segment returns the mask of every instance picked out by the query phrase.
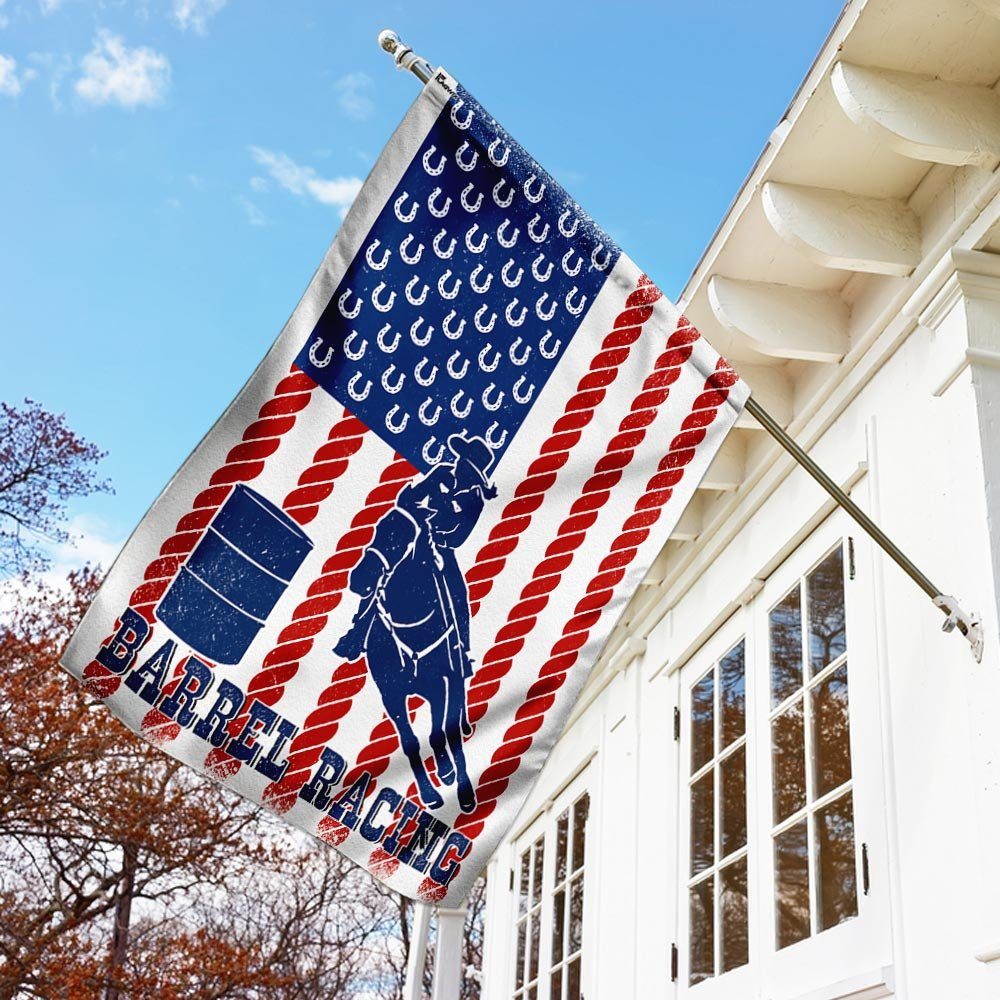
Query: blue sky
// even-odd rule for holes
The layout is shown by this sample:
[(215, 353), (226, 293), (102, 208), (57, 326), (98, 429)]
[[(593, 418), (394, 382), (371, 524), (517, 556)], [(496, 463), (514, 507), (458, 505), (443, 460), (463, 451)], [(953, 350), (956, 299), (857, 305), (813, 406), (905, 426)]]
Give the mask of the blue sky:
[(669, 295), (677, 295), (838, 15), (840, 0), (707, 0), (649, 3), (527, 2), (455, 4), (241, 0), (0, 0), (0, 399), (36, 398), (109, 452), (104, 471), (117, 487), (115, 496), (93, 498), (74, 507), (81, 555), (107, 558), (242, 384), (292, 311), (355, 192), (418, 88), (374, 44), (378, 29), (388, 26), (463, 82), (562, 183)]

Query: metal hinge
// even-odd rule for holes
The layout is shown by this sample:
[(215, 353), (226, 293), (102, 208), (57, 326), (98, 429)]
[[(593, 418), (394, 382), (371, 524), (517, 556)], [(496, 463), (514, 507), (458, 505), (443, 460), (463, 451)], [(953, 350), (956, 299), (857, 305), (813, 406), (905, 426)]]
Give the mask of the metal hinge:
[(676, 943), (671, 943), (671, 981), (676, 983), (679, 973), (679, 952)]
[(675, 741), (679, 741), (681, 736), (681, 715), (679, 707), (675, 706), (673, 710), (673, 733)]
[(863, 894), (867, 896), (870, 890), (870, 871), (868, 847), (867, 843), (862, 843), (862, 878)]
[(514, 887), (514, 877), (515, 873), (512, 867), (509, 872), (509, 891), (513, 891)]
[(847, 540), (848, 558), (848, 572), (849, 580), (854, 580), (856, 575), (855, 548), (853, 537), (849, 536)]

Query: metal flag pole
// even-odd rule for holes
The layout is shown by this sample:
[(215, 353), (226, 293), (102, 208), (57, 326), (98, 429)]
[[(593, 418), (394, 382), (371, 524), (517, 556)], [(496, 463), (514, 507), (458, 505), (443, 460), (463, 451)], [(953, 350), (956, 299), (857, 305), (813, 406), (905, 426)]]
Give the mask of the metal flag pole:
[[(965, 612), (955, 598), (942, 592), (837, 484), (751, 395), (747, 400), (746, 409), (778, 443), (883, 550), (932, 600), (934, 604), (947, 616), (942, 629), (948, 633), (956, 628), (968, 639), (977, 662), (981, 660), (983, 649), (983, 635), (981, 623), (977, 615)], [(404, 44), (396, 33), (390, 30), (382, 30), (377, 39), (383, 50), (392, 55), (399, 69), (411, 72), (423, 83), (427, 83), (433, 75), (433, 69), (427, 61), (415, 54), (412, 48)]]

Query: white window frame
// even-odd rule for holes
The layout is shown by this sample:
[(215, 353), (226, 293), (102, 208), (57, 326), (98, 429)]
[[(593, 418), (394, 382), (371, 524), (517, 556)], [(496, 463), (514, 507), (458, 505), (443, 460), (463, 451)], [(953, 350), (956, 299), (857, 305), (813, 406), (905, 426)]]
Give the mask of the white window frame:
[[(837, 983), (891, 963), (888, 866), (885, 823), (875, 584), (871, 544), (839, 510), (830, 516), (773, 571), (758, 594), (731, 617), (679, 671), (680, 726), (677, 851), (677, 974), (674, 996), (710, 1000), (733, 1000), (762, 992), (777, 1000), (832, 988)], [(776, 952), (772, 818), (771, 704), (768, 617), (771, 608), (839, 544), (843, 545), (853, 803), (858, 916)], [(690, 780), (690, 700), (693, 687), (741, 638), (745, 636), (746, 690), (749, 964), (694, 985), (689, 985)], [(866, 895), (861, 847), (866, 844), (869, 883)], [(850, 580), (852, 555), (855, 572)]]

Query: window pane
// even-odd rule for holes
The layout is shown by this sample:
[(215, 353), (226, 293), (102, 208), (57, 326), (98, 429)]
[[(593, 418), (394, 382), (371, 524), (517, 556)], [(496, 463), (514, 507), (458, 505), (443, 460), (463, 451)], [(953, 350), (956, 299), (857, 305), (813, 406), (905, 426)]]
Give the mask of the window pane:
[(811, 667), (814, 674), (842, 654), (846, 649), (845, 613), (844, 604), (842, 547), (838, 546), (808, 577), (807, 584), (809, 619), (809, 648)]
[(721, 749), (726, 747), (745, 733), (745, 643), (741, 640), (739, 644), (720, 661), (721, 705)]
[(847, 666), (845, 662), (812, 691), (812, 712), (815, 798), (819, 798), (851, 778), (851, 769), (848, 682)]
[(573, 805), (573, 851), (571, 871), (576, 871), (583, 866), (585, 859), (585, 846), (586, 824), (589, 813), (589, 794), (584, 793)]
[(803, 724), (803, 703), (800, 698), (772, 721), (773, 799), (774, 824), (779, 823), (806, 804), (804, 731)]
[(777, 706), (796, 691), (802, 684), (802, 631), (800, 589), (797, 585), (770, 613), (771, 695), (772, 707)]
[(720, 880), (721, 973), (747, 964), (749, 959), (748, 932), (747, 863), (745, 857), (723, 869)]
[(810, 914), (807, 833), (807, 821), (803, 819), (775, 838), (775, 899), (776, 921), (776, 947), (780, 949), (807, 938), (810, 933)]
[(526, 934), (526, 923), (522, 921), (518, 924), (517, 943), (516, 980), (516, 987), (520, 988), (524, 982), (524, 969)]
[(544, 842), (543, 838), (539, 838), (534, 845), (534, 864), (532, 881), (531, 906), (537, 905), (541, 898), (543, 865), (544, 851)]
[(856, 868), (852, 797), (848, 794), (816, 812), (817, 868), (820, 930), (828, 929), (857, 915)]
[(537, 1000), (537, 988), (533, 986), (528, 990), (527, 995), (527, 1000)]
[(567, 980), (567, 995), (566, 1000), (581, 1000), (581, 960), (578, 958), (569, 965)]
[(536, 979), (538, 974), (539, 960), (540, 912), (535, 912), (528, 918), (530, 923), (530, 949), (528, 979), (530, 983)]
[(526, 912), (528, 903), (529, 872), (530, 856), (530, 851), (525, 851), (521, 857), (519, 881), (519, 897), (518, 911), (521, 916)]
[(562, 996), (561, 988), (562, 986), (562, 970), (559, 969), (552, 973), (551, 977), (550, 1000), (561, 1000)]
[(720, 763), (720, 792), (721, 858), (746, 845), (747, 833), (746, 810), (746, 778), (745, 747), (742, 746)]
[(714, 879), (710, 877), (690, 889), (690, 902), (689, 984), (693, 985), (710, 978), (714, 975), (714, 918), (713, 905)]
[(714, 770), (710, 770), (691, 786), (691, 874), (696, 875), (712, 865), (714, 858)]
[(691, 772), (694, 773), (714, 756), (714, 676), (711, 672), (692, 688), (691, 699)]
[(568, 947), (567, 952), (571, 954), (582, 949), (582, 935), (584, 892), (584, 880), (582, 874), (572, 882), (570, 893), (570, 909)]
[(569, 814), (568, 810), (559, 817), (557, 824), (555, 879), (556, 884), (563, 881), (566, 875), (568, 844), (568, 826)]
[(554, 895), (553, 908), (552, 964), (558, 963), (563, 958), (563, 944), (565, 917), (565, 890), (561, 890)]

